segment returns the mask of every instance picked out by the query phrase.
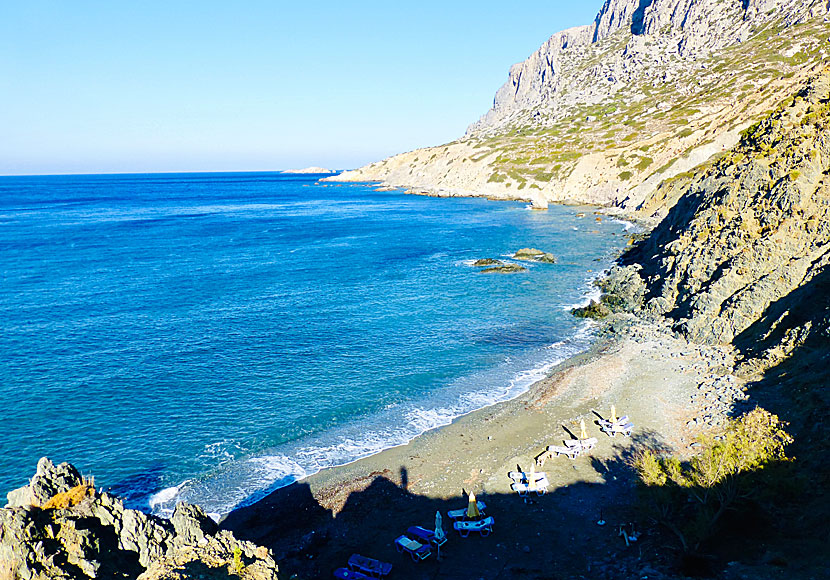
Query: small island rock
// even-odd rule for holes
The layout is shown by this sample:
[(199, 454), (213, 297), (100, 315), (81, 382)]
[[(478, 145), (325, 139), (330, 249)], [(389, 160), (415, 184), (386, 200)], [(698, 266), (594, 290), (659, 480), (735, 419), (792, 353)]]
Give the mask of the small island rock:
[(513, 258), (519, 260), (531, 261), (545, 263), (555, 263), (556, 259), (554, 255), (535, 248), (521, 248), (514, 254)]
[(484, 268), (481, 272), (484, 273), (516, 273), (520, 272), (527, 271), (527, 268), (517, 264), (507, 263), (501, 265)]
[(475, 261), (473, 265), (477, 267), (489, 266), (502, 265), (505, 263), (500, 260), (491, 258), (483, 258)]

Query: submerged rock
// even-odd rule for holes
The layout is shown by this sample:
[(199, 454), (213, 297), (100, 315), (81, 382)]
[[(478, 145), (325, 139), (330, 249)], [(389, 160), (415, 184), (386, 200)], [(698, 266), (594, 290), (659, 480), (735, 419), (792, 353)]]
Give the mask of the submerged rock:
[(480, 272), (484, 273), (515, 273), (527, 271), (527, 268), (517, 264), (507, 263), (498, 266), (494, 266), (485, 268)]
[(512, 258), (519, 260), (531, 261), (543, 263), (555, 263), (556, 259), (554, 255), (535, 248), (522, 248), (517, 251)]

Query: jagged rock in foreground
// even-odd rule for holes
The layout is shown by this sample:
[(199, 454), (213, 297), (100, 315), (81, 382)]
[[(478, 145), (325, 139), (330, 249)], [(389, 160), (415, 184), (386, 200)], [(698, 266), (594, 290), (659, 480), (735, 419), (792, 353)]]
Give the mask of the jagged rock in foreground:
[(199, 507), (182, 503), (177, 506), (170, 521), (125, 508), (121, 500), (110, 494), (98, 491), (67, 462), (56, 466), (46, 458), (42, 458), (29, 485), (8, 494), (9, 504), (0, 511), (0, 577), (24, 580), (101, 578), (149, 580), (167, 580), (197, 578), (244, 578), (252, 580), (277, 580), (277, 566), (267, 549), (235, 538), (231, 532), (218, 530), (217, 526)]
[[(662, 185), (663, 204), (672, 208), (648, 237), (625, 258), (643, 266), (642, 275), (648, 285), (646, 310), (674, 319), (675, 328), (693, 340), (710, 343), (728, 343), (738, 339), (759, 344), (775, 335), (777, 344), (766, 346), (784, 356), (812, 333), (827, 333), (828, 317), (825, 279), (830, 272), (830, 111), (830, 71), (828, 67), (768, 117), (746, 130), (738, 146), (697, 172)], [(764, 320), (763, 329), (749, 341), (746, 332)], [(789, 314), (797, 308), (801, 313), (801, 320)]]
[(337, 181), (378, 181), (419, 193), (442, 196), (481, 196), (532, 201), (534, 207), (545, 208), (548, 202), (572, 202), (620, 206), (629, 210), (649, 199), (661, 181), (690, 170), (737, 143), (742, 130), (760, 118), (807, 79), (830, 53), (829, 0), (607, 0), (592, 24), (557, 33), (524, 62), (512, 66), (507, 83), (496, 93), (493, 108), (459, 140), (440, 146), (403, 153), (329, 179)]

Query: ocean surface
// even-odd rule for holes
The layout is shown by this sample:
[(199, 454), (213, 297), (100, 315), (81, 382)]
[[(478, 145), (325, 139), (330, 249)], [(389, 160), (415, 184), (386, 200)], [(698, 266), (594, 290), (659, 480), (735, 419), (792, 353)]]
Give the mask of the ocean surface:
[[(320, 468), (346, 463), (408, 440), (465, 413), (518, 395), (555, 364), (588, 346), (592, 338), (590, 323), (573, 318), (568, 310), (594, 293), (591, 282), (624, 244), (627, 225), (566, 206), (531, 212), (523, 203), (465, 199), (442, 199), (376, 191), (366, 185), (321, 185), (314, 176), (268, 173), (0, 177), (0, 401), (0, 493), (26, 484), (41, 456), (72, 463), (102, 486), (127, 497), (131, 506), (166, 515), (179, 499), (198, 503), (217, 516)], [(504, 257), (527, 245), (555, 253), (558, 264), (528, 264), (529, 272), (509, 275), (482, 274), (471, 263), (481, 257)]]

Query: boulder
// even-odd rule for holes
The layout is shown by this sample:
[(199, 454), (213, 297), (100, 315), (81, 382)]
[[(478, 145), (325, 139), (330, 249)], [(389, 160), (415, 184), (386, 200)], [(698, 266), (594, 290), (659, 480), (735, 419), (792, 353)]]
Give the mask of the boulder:
[(527, 271), (527, 268), (517, 264), (510, 263), (506, 263), (501, 265), (497, 266), (488, 267), (481, 270), (482, 273), (501, 273), (506, 274), (511, 273), (515, 273)]
[(500, 260), (491, 258), (482, 258), (484, 259), (479, 259), (475, 261), (473, 265), (477, 267), (491, 266), (496, 265), (501, 265), (504, 263)]
[(531, 261), (543, 263), (555, 263), (556, 260), (554, 255), (535, 248), (521, 248), (514, 254), (513, 258), (518, 260)]
[(66, 492), (82, 484), (82, 477), (75, 467), (68, 463), (62, 463), (56, 467), (48, 458), (44, 457), (38, 461), (36, 473), (31, 480), (30, 484), (7, 493), (7, 507), (41, 506), (57, 494)]
[[(237, 540), (230, 531), (217, 531), (217, 525), (197, 506), (182, 503), (177, 506), (170, 521), (135, 510), (126, 509), (119, 498), (84, 484), (75, 467), (65, 463), (56, 467), (46, 457), (39, 462), (37, 472), (29, 485), (10, 495), (24, 504), (0, 509), (0, 579), (13, 578), (22, 580), (103, 578), (114, 579), (169, 580), (202, 576), (228, 578), (229, 565), (236, 561), (244, 568), (244, 577), (253, 580), (276, 580), (278, 568), (268, 549), (249, 542)], [(47, 501), (55, 496), (70, 490), (79, 501)], [(200, 576), (190, 575), (192, 570), (200, 570)], [(84, 488), (84, 494), (74, 494), (80, 488)]]

